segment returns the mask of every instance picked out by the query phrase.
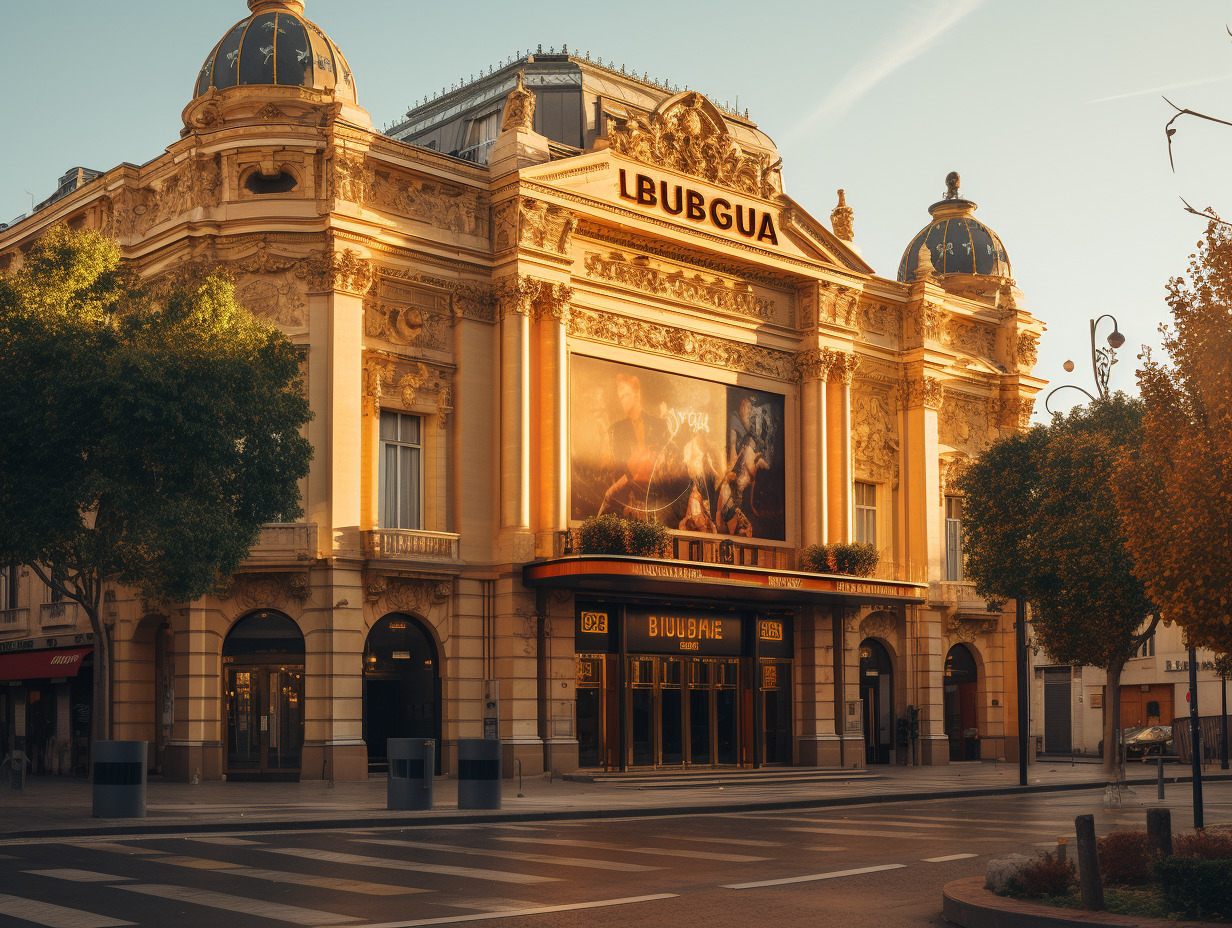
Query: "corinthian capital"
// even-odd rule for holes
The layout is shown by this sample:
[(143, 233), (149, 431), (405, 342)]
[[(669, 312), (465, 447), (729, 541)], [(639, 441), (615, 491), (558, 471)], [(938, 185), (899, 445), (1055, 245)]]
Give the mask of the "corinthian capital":
[(543, 287), (542, 281), (526, 276), (518, 275), (503, 280), (496, 284), (494, 291), (499, 315), (502, 319), (509, 314), (530, 315), (535, 301)]

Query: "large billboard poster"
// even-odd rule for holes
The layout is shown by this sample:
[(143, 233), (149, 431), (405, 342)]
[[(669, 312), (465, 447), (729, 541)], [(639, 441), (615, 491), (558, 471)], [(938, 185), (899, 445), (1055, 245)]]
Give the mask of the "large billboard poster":
[(785, 540), (784, 396), (728, 385), (573, 354), (570, 371), (571, 519), (578, 520), (605, 513), (664, 524), (671, 529), (777, 540)]

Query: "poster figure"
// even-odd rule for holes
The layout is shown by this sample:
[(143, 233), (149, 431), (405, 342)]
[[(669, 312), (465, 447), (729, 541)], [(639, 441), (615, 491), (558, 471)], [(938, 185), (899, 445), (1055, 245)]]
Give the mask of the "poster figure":
[(571, 519), (578, 520), (605, 513), (654, 522), (679, 531), (781, 540), (785, 537), (783, 451), (783, 396), (575, 355), (570, 370)]

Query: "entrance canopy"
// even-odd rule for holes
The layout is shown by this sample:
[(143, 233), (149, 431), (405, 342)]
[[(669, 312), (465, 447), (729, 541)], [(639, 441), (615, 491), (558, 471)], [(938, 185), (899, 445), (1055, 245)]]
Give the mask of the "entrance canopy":
[(558, 558), (529, 564), (524, 568), (523, 581), (526, 586), (667, 596), (683, 596), (771, 603), (864, 604), (922, 603), (926, 600), (927, 584), (910, 583), (701, 562), (602, 555), (580, 555)]
[(63, 678), (75, 677), (82, 666), (85, 656), (92, 651), (92, 647), (68, 649), (52, 649), (0, 655), (0, 680), (4, 681), (28, 679)]

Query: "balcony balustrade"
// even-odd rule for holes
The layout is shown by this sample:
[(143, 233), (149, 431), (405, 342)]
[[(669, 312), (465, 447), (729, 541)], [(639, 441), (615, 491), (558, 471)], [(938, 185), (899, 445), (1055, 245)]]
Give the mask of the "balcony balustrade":
[(29, 631), (29, 616), (30, 610), (26, 608), (14, 608), (0, 611), (0, 635)]
[(932, 604), (941, 606), (961, 614), (982, 614), (987, 612), (986, 600), (975, 592), (975, 583), (962, 581), (930, 582), (929, 599)]
[(315, 523), (267, 523), (261, 527), (259, 539), (249, 552), (244, 566), (249, 567), (282, 564), (296, 564), (315, 559), (317, 555), (317, 527)]
[(42, 629), (54, 628), (75, 627), (78, 621), (80, 607), (78, 603), (70, 601), (51, 602), (40, 605), (40, 625)]
[(365, 557), (373, 560), (440, 563), (444, 564), (457, 563), (460, 558), (460, 538), (459, 534), (399, 529), (375, 529), (363, 533)]

